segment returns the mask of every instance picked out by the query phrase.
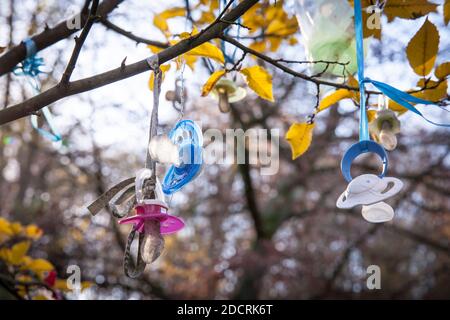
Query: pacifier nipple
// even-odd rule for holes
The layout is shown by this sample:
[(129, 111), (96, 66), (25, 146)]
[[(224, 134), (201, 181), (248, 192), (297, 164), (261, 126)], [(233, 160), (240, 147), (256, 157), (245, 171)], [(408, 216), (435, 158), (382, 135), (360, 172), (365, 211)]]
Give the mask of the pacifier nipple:
[(160, 227), (160, 221), (156, 219), (153, 219), (144, 221), (144, 227), (145, 233), (142, 244), (140, 249), (142, 258), (145, 263), (149, 264), (155, 261), (161, 254), (164, 248), (164, 243), (165, 245), (164, 239), (161, 234)]
[(174, 144), (169, 137), (164, 135), (160, 136), (153, 137), (149, 145), (149, 151), (151, 158), (158, 162), (162, 164), (173, 164), (179, 167), (180, 163), (179, 152), (177, 145)]
[(387, 150), (391, 151), (395, 149), (397, 145), (397, 139), (395, 134), (394, 134), (389, 130), (381, 130), (379, 137), (380, 142), (386, 150)]
[(392, 220), (394, 216), (394, 211), (391, 206), (384, 202), (380, 202), (370, 205), (362, 205), (362, 215), (365, 220), (372, 223), (380, 223), (387, 222)]

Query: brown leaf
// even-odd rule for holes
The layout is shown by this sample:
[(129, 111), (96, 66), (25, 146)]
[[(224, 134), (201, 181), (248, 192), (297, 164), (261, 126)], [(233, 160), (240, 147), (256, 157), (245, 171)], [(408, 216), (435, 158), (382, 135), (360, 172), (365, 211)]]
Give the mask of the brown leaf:
[(416, 74), (424, 77), (430, 73), (434, 65), (439, 46), (439, 33), (435, 25), (426, 19), (423, 25), (410, 41), (407, 46), (406, 51), (409, 62)]
[(443, 79), (450, 75), (450, 62), (446, 62), (441, 64), (435, 69), (435, 76), (439, 79)]
[(438, 5), (433, 3), (431, 3), (427, 0), (391, 0), (387, 1), (383, 11), (387, 18), (390, 23), (395, 17), (406, 19), (416, 19), (420, 17), (424, 16), (432, 12), (436, 12)]
[(445, 0), (443, 11), (444, 13), (444, 21), (447, 26), (450, 20), (450, 0)]

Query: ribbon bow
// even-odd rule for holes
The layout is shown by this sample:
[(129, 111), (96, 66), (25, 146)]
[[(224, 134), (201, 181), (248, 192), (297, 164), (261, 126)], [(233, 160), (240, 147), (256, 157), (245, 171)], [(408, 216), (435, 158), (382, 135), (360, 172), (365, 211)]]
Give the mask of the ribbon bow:
[[(36, 56), (37, 50), (35, 42), (28, 37), (24, 42), (26, 49), (26, 58), (14, 68), (13, 73), (18, 76), (26, 76), (34, 82), (30, 80), (30, 84), (37, 94), (40, 92), (40, 86), (38, 80), (39, 73), (46, 73), (39, 68), (44, 65), (44, 59)], [(42, 109), (42, 114), (50, 129), (50, 132), (39, 127), (38, 122), (38, 118), (36, 115), (32, 115), (30, 119), (33, 128), (39, 132), (44, 137), (55, 142), (63, 140), (54, 125), (53, 118), (51, 113), (47, 106)]]

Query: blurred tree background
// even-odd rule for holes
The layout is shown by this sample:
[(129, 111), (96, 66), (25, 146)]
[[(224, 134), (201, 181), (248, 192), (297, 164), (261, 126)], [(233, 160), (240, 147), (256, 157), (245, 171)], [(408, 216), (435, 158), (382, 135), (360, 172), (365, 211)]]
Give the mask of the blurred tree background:
[[(281, 138), (279, 170), (276, 175), (262, 176), (258, 165), (207, 165), (199, 177), (171, 199), (171, 211), (184, 219), (187, 225), (181, 233), (166, 237), (166, 247), (161, 257), (139, 279), (129, 279), (123, 274), (122, 259), (129, 226), (122, 226), (105, 210), (93, 218), (85, 207), (120, 179), (131, 176), (143, 166), (151, 96), (147, 83), (149, 75), (144, 74), (56, 102), (50, 107), (65, 140), (62, 146), (50, 143), (33, 129), (27, 117), (0, 126), (0, 298), (175, 299), (265, 299), (351, 298), (400, 299), (450, 298), (450, 130), (425, 124), (408, 112), (401, 115), (402, 129), (396, 150), (390, 152), (389, 176), (398, 177), (406, 184), (401, 194), (390, 202), (396, 213), (394, 220), (384, 224), (368, 224), (358, 210), (344, 211), (335, 208), (336, 199), (346, 186), (339, 167), (343, 151), (357, 139), (358, 107), (349, 99), (334, 104), (317, 116), (313, 141), (308, 151), (293, 161), (289, 144)], [(316, 103), (316, 85), (290, 75), (262, 60), (246, 55), (246, 64), (263, 66), (272, 74), (275, 103), (249, 93), (245, 100), (232, 104), (231, 113), (222, 114), (213, 99), (200, 97), (201, 87), (209, 77), (212, 63), (199, 58), (194, 70), (185, 71), (188, 94), (185, 117), (202, 123), (204, 128), (279, 128), (283, 136), (292, 123), (311, 113)], [(405, 89), (414, 88), (417, 79), (408, 63), (405, 50), (408, 42), (428, 18), (438, 27), (440, 38), (436, 67), (450, 57), (450, 30), (443, 16), (443, 0), (412, 19), (383, 16), (381, 37), (370, 39), (366, 70), (376, 78)], [(219, 1), (148, 1), (126, 0), (108, 15), (108, 20), (137, 36), (165, 43), (173, 35), (196, 27), (200, 30), (215, 20)], [(264, 13), (252, 12), (253, 18), (243, 17), (242, 23), (254, 22), (255, 33), (248, 32), (238, 40), (274, 58), (304, 60), (302, 37), (295, 20), (293, 1), (259, 1)], [(10, 47), (79, 11), (85, 1), (3, 0), (0, 5), (0, 46), (6, 52)], [(80, 78), (118, 67), (125, 57), (131, 62), (151, 54), (145, 43), (137, 43), (100, 22), (94, 24), (81, 53), (73, 77)], [(74, 46), (73, 35), (39, 53), (44, 59), (48, 73), (41, 76), (43, 90), (58, 84)], [(24, 101), (35, 94), (27, 81), (9, 72), (0, 77), (0, 109)], [(269, 19), (264, 12), (277, 5), (295, 26), (277, 35), (264, 35)], [(86, 288), (78, 295), (66, 291), (64, 281), (68, 265), (79, 265)], [(151, 23), (156, 14), (173, 7), (183, 7), (183, 14), (170, 22), (171, 34), (165, 34)], [(381, 290), (368, 290), (366, 268), (377, 264), (381, 269)], [(161, 121), (163, 128), (170, 128), (177, 119), (170, 102), (162, 102)], [(359, 161), (355, 169), (360, 172), (379, 172), (379, 162), (367, 156)], [(171, 69), (164, 80), (162, 99), (167, 90), (172, 90), (177, 71)], [(442, 123), (450, 123), (449, 113), (441, 110), (432, 115)], [(445, 88), (435, 100), (448, 101), (447, 83)], [(307, 64), (288, 65), (305, 73)], [(162, 177), (165, 169), (160, 165), (158, 175)], [(240, 75), (236, 82), (245, 83)]]

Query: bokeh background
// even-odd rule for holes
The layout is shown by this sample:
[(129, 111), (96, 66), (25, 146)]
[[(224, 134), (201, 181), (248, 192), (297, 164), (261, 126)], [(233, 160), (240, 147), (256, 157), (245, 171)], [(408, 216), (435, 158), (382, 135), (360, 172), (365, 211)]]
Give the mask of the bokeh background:
[[(65, 145), (54, 144), (44, 139), (31, 127), (29, 119), (22, 119), (0, 127), (0, 216), (8, 220), (40, 226), (45, 234), (30, 249), (31, 255), (51, 261), (60, 277), (65, 279), (68, 265), (79, 265), (83, 279), (93, 284), (80, 294), (65, 294), (70, 299), (268, 299), (348, 298), (353, 299), (413, 299), (450, 298), (450, 155), (450, 130), (430, 125), (410, 114), (401, 115), (402, 128), (397, 149), (390, 153), (389, 175), (400, 178), (405, 184), (404, 190), (389, 203), (395, 208), (396, 216), (392, 222), (373, 225), (363, 220), (359, 211), (340, 211), (335, 206), (335, 201), (346, 185), (339, 168), (341, 157), (346, 148), (357, 139), (358, 108), (347, 100), (318, 115), (312, 145), (306, 154), (292, 162), (289, 144), (281, 138), (279, 173), (262, 177), (258, 165), (207, 165), (197, 179), (170, 199), (171, 211), (185, 220), (187, 226), (181, 233), (166, 237), (166, 247), (161, 257), (138, 279), (126, 278), (122, 269), (123, 252), (129, 226), (120, 226), (106, 210), (92, 218), (85, 207), (113, 184), (136, 173), (144, 164), (152, 94), (148, 88), (149, 73), (144, 74), (60, 101), (50, 106), (57, 126), (63, 134)], [(252, 93), (241, 103), (234, 103), (232, 113), (222, 115), (213, 99), (200, 97), (200, 88), (209, 76), (207, 70), (199, 63), (194, 72), (187, 68), (184, 74), (188, 96), (185, 117), (202, 122), (204, 128), (279, 128), (282, 137), (292, 122), (300, 120), (314, 109), (315, 87), (269, 66), (265, 66), (273, 75), (275, 104), (262, 100)], [(383, 36), (381, 40), (370, 40), (367, 58), (367, 75), (406, 90), (415, 85), (414, 74), (407, 61), (404, 47), (426, 19), (388, 21), (383, 17)], [(78, 11), (84, 1), (2, 0), (0, 4), (0, 46), (11, 46)], [(152, 52), (143, 44), (137, 44), (95, 23), (82, 52), (72, 79), (77, 79), (118, 67), (124, 58), (131, 62), (148, 57)], [(183, 5), (182, 1), (149, 1), (127, 0), (109, 16), (110, 20), (138, 35), (154, 40), (164, 41), (164, 37), (151, 23), (153, 15), (172, 5)], [(72, 36), (41, 52), (48, 73), (41, 76), (43, 90), (59, 82), (74, 45)], [(0, 78), (0, 108), (25, 100), (35, 94), (26, 79), (9, 74)], [(163, 83), (160, 111), (161, 128), (166, 131), (176, 122), (177, 114), (164, 98), (165, 91), (173, 89), (177, 73), (172, 69)], [(440, 31), (439, 63), (450, 58), (450, 29), (444, 25), (441, 11), (428, 16)], [(299, 33), (299, 44), (285, 45), (271, 56), (300, 60), (305, 58)], [(366, 286), (366, 267), (377, 264), (381, 269), (381, 290), (368, 290)], [(377, 172), (380, 164), (374, 159), (365, 157), (358, 162), (354, 172)], [(448, 112), (428, 110), (430, 117), (450, 124)], [(181, 19), (173, 21), (173, 27), (185, 32), (186, 22)], [(293, 2), (285, 1), (286, 11), (293, 14)], [(10, 297), (0, 286), (0, 297)], [(163, 176), (165, 168), (160, 165), (158, 175)], [(249, 65), (256, 62), (247, 56)], [(304, 71), (305, 66), (292, 66)]]

